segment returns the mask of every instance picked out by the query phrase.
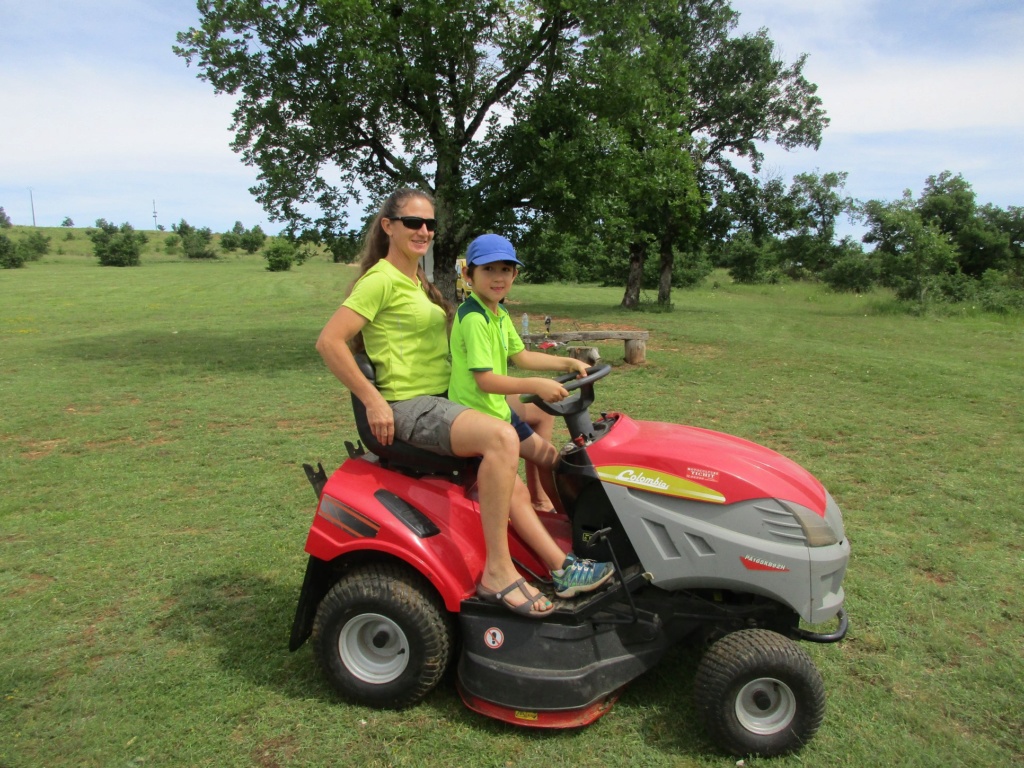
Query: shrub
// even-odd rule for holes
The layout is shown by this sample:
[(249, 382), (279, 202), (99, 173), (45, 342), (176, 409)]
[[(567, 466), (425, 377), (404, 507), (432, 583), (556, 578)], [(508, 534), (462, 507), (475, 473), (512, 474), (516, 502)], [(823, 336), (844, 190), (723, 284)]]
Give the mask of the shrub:
[(242, 249), (250, 254), (254, 254), (262, 248), (267, 238), (267, 236), (260, 227), (258, 224), (240, 236), (239, 244)]
[(267, 271), (288, 271), (296, 260), (296, 250), (293, 244), (281, 238), (277, 238), (266, 248), (264, 255), (268, 262)]
[(1024, 311), (1024, 286), (1016, 284), (1012, 276), (1008, 273), (996, 270), (987, 270), (977, 282), (975, 301), (986, 311), (1002, 314)]
[(174, 233), (166, 237), (164, 241), (164, 249), (167, 254), (174, 254), (180, 245), (181, 241), (180, 237)]
[(180, 239), (183, 252), (187, 259), (216, 259), (217, 255), (210, 246), (213, 238), (212, 231), (207, 227), (196, 229), (183, 219), (176, 225), (171, 226)]
[(89, 230), (88, 235), (93, 242), (94, 253), (99, 260), (101, 266), (136, 266), (140, 264), (140, 257), (142, 249), (147, 241), (146, 235), (140, 232), (136, 232), (131, 225), (126, 222), (119, 227), (100, 218), (96, 223), (97, 230)]
[(25, 261), (23, 255), (7, 235), (0, 235), (0, 268), (7, 269), (18, 268), (24, 266)]
[(822, 278), (825, 283), (836, 292), (863, 293), (870, 292), (878, 278), (879, 271), (877, 261), (869, 254), (850, 252), (842, 256), (822, 273)]
[(26, 261), (37, 261), (49, 252), (50, 246), (50, 238), (45, 236), (37, 230), (32, 232), (21, 241), (18, 246), (23, 251)]
[(236, 221), (231, 231), (223, 233), (220, 238), (220, 245), (223, 250), (231, 252), (241, 247), (241, 239), (245, 232), (244, 227), (240, 221)]

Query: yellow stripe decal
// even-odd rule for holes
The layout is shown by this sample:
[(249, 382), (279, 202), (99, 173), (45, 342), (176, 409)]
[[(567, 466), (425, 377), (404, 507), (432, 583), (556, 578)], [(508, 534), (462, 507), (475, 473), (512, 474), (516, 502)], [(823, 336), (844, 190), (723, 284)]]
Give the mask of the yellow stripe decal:
[(600, 478), (606, 482), (656, 493), (717, 503), (725, 503), (725, 496), (715, 490), (678, 476), (658, 471), (638, 467), (609, 465), (595, 468)]

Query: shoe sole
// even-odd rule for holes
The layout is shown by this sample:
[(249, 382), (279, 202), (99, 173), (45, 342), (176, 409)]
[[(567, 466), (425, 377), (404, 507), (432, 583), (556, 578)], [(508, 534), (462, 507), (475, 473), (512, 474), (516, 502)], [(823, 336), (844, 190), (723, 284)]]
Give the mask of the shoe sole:
[(607, 582), (615, 572), (610, 570), (603, 578), (598, 581), (586, 586), (575, 586), (563, 591), (556, 591), (555, 595), (560, 598), (570, 598), (580, 594), (596, 590)]

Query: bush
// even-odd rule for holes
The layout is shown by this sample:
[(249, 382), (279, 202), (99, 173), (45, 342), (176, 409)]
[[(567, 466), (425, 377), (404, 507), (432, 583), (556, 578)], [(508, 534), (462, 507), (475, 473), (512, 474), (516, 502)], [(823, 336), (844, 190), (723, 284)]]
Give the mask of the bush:
[(267, 238), (266, 233), (257, 225), (239, 236), (239, 244), (242, 249), (250, 254), (254, 254), (262, 248)]
[(701, 251), (676, 252), (673, 267), (672, 283), (674, 287), (686, 289), (701, 285), (714, 269), (706, 252)]
[(851, 252), (844, 255), (823, 272), (822, 277), (823, 281), (836, 292), (863, 293), (870, 292), (878, 278), (879, 273), (877, 261), (869, 254)]
[(50, 246), (50, 238), (45, 236), (40, 231), (33, 231), (19, 243), (18, 247), (23, 251), (26, 261), (36, 261), (40, 259), (49, 252)]
[(240, 221), (236, 221), (231, 231), (223, 233), (220, 238), (220, 246), (224, 251), (231, 252), (241, 247), (241, 239), (245, 232), (244, 227)]
[(25, 260), (23, 255), (7, 235), (0, 235), (0, 268), (7, 269), (18, 268), (24, 266)]
[(289, 271), (296, 260), (296, 250), (293, 244), (281, 238), (276, 238), (265, 251), (264, 256), (268, 262), (267, 271)]
[(103, 219), (99, 219), (96, 223), (98, 230), (89, 230), (88, 235), (93, 242), (94, 254), (99, 260), (101, 266), (136, 266), (140, 264), (140, 257), (142, 249), (147, 241), (146, 235), (140, 232), (136, 232), (131, 225), (126, 222), (119, 228)]
[(183, 218), (178, 225), (172, 225), (173, 231), (179, 236), (185, 257), (189, 259), (216, 259), (217, 255), (210, 246), (213, 238), (213, 232), (207, 227), (198, 229), (188, 224)]
[(773, 252), (773, 241), (758, 246), (749, 235), (743, 234), (731, 240), (727, 252), (727, 258), (730, 276), (735, 282), (743, 284), (776, 284), (784, 280), (785, 275), (778, 266), (777, 254)]
[(1024, 312), (1024, 286), (1017, 283), (1009, 273), (996, 270), (987, 270), (977, 282), (975, 301), (986, 311), (1002, 314), (1007, 314), (1013, 312)]
[(175, 253), (180, 246), (181, 240), (179, 236), (175, 234), (171, 234), (166, 237), (164, 241), (164, 249), (167, 254), (171, 255)]

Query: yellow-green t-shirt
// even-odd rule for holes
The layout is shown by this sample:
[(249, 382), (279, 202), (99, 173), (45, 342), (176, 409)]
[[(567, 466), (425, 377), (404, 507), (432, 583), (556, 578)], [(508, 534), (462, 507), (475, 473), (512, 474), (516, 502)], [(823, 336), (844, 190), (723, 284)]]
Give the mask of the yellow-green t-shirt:
[(480, 371), (493, 371), (500, 375), (507, 375), (508, 358), (525, 349), (507, 310), (499, 303), (497, 314), (484, 306), (472, 292), (457, 310), (451, 336), (451, 375), (448, 388), (449, 398), (453, 401), (506, 421), (511, 420), (511, 410), (503, 395), (487, 393), (480, 389), (473, 374)]
[(418, 280), (411, 279), (383, 258), (360, 278), (343, 304), (368, 320), (362, 331), (366, 353), (375, 366), (377, 387), (387, 401), (400, 401), (423, 395), (438, 395), (447, 390), (450, 370), (447, 339), (447, 320), (444, 310), (429, 299)]

